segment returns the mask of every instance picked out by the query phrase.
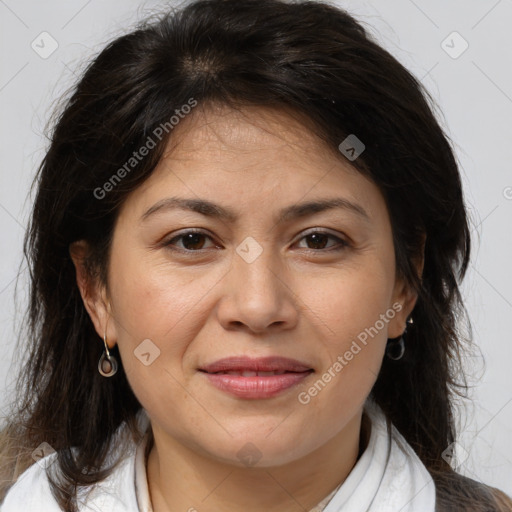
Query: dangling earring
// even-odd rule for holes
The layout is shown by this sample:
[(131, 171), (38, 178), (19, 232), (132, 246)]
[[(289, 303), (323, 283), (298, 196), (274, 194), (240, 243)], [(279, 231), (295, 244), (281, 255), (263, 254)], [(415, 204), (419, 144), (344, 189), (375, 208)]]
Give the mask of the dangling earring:
[[(404, 331), (398, 340), (394, 339), (388, 340), (386, 348), (386, 355), (389, 359), (394, 360), (400, 360), (403, 356), (405, 351), (405, 347), (404, 336), (407, 331), (407, 324)], [(409, 324), (413, 324), (413, 319), (411, 318), (406, 322)]]
[(118, 367), (117, 359), (114, 356), (110, 355), (108, 348), (106, 336), (106, 331), (104, 337), (104, 342), (105, 350), (102, 355), (98, 363), (98, 369), (99, 373), (105, 377), (111, 377), (117, 373)]

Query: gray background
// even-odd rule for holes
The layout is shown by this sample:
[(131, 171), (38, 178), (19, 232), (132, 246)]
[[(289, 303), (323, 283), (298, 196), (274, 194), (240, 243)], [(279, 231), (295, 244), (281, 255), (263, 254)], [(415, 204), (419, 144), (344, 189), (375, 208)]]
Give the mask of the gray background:
[[(512, 21), (512, 0), (439, 0), (424, 2), (409, 0), (376, 1), (340, 1), (336, 2), (363, 21), (378, 40), (425, 84), (440, 106), (439, 118), (453, 142), (460, 164), (467, 202), (471, 217), (474, 246), (471, 266), (462, 290), (474, 329), (474, 339), (482, 352), (467, 359), (473, 401), (465, 406), (459, 421), (461, 436), (456, 451), (460, 458), (462, 472), (512, 494), (512, 380), (511, 376), (512, 344), (508, 322), (512, 315), (512, 274), (509, 267), (512, 244), (512, 176), (510, 160), (512, 105), (512, 45), (508, 30)], [(0, 156), (0, 219), (2, 264), (0, 268), (0, 406), (6, 405), (17, 371), (17, 363), (12, 363), (18, 329), (26, 299), (26, 267), (22, 266), (17, 307), (14, 301), (14, 287), (21, 257), (21, 246), (31, 202), (27, 195), (31, 178), (44, 153), (46, 141), (41, 134), (56, 101), (71, 84), (91, 55), (99, 51), (107, 42), (141, 18), (172, 2), (125, 0), (64, 0), (28, 1), (0, 0), (1, 75), (0, 80), (1, 139), (3, 147)], [(51, 40), (41, 32), (48, 32), (59, 46), (49, 57), (43, 58), (30, 46), (34, 40), (40, 52), (51, 50)], [(25, 357), (22, 344), (17, 357)], [(469, 47), (458, 55), (465, 46), (464, 39)]]

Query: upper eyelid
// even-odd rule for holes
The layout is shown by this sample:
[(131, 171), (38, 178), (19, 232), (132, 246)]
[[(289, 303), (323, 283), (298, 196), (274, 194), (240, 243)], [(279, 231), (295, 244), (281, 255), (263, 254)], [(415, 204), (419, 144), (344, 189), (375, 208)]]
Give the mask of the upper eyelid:
[(346, 235), (342, 235), (339, 233), (334, 233), (330, 230), (326, 228), (322, 228), (318, 227), (319, 228), (308, 228), (304, 231), (299, 234), (300, 238), (301, 238), (310, 234), (315, 233), (320, 233), (328, 235), (339, 238)]

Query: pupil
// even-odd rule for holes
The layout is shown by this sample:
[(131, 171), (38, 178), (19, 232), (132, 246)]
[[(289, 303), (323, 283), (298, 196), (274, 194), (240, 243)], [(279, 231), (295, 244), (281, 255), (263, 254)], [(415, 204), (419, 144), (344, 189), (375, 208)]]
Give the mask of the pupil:
[[(202, 247), (203, 243), (201, 243), (201, 237), (203, 237), (203, 235), (199, 233), (190, 233), (185, 236), (185, 237), (183, 242), (186, 248), (189, 249), (199, 249)], [(199, 247), (196, 246), (199, 245)]]
[[(317, 249), (326, 247), (325, 246), (325, 242), (327, 238), (327, 236), (323, 234), (310, 234), (309, 237), (310, 241), (312, 240), (314, 247), (312, 247)], [(324, 243), (321, 242), (323, 241)]]

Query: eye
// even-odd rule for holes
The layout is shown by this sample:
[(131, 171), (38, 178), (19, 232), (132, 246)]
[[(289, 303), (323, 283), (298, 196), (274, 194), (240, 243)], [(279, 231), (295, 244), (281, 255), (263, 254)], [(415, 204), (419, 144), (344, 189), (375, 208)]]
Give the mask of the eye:
[[(163, 243), (164, 246), (174, 250), (185, 252), (196, 252), (218, 246), (212, 241), (212, 237), (202, 231), (194, 230), (189, 230), (174, 237)], [(299, 240), (299, 244), (304, 241), (307, 246), (299, 247), (315, 252), (339, 251), (347, 248), (350, 244), (341, 238), (327, 232), (317, 230), (308, 233)], [(209, 239), (211, 243), (210, 247), (206, 244)], [(329, 240), (334, 241), (334, 244), (329, 245)]]
[[(176, 249), (184, 251), (193, 252), (199, 251), (209, 247), (205, 247), (205, 242), (207, 239), (212, 240), (210, 236), (203, 232), (194, 230), (189, 230), (178, 235), (169, 240), (162, 245), (167, 246), (174, 246)], [(176, 244), (176, 242), (181, 243), (181, 246)], [(211, 247), (215, 247), (217, 245), (213, 244)]]
[[(342, 250), (349, 246), (350, 244), (344, 240), (327, 232), (319, 231), (312, 231), (303, 236), (299, 241), (305, 241), (310, 246), (306, 247), (301, 247), (310, 250), (317, 251), (338, 250)], [(329, 238), (330, 239), (338, 242), (333, 245), (327, 246)]]

